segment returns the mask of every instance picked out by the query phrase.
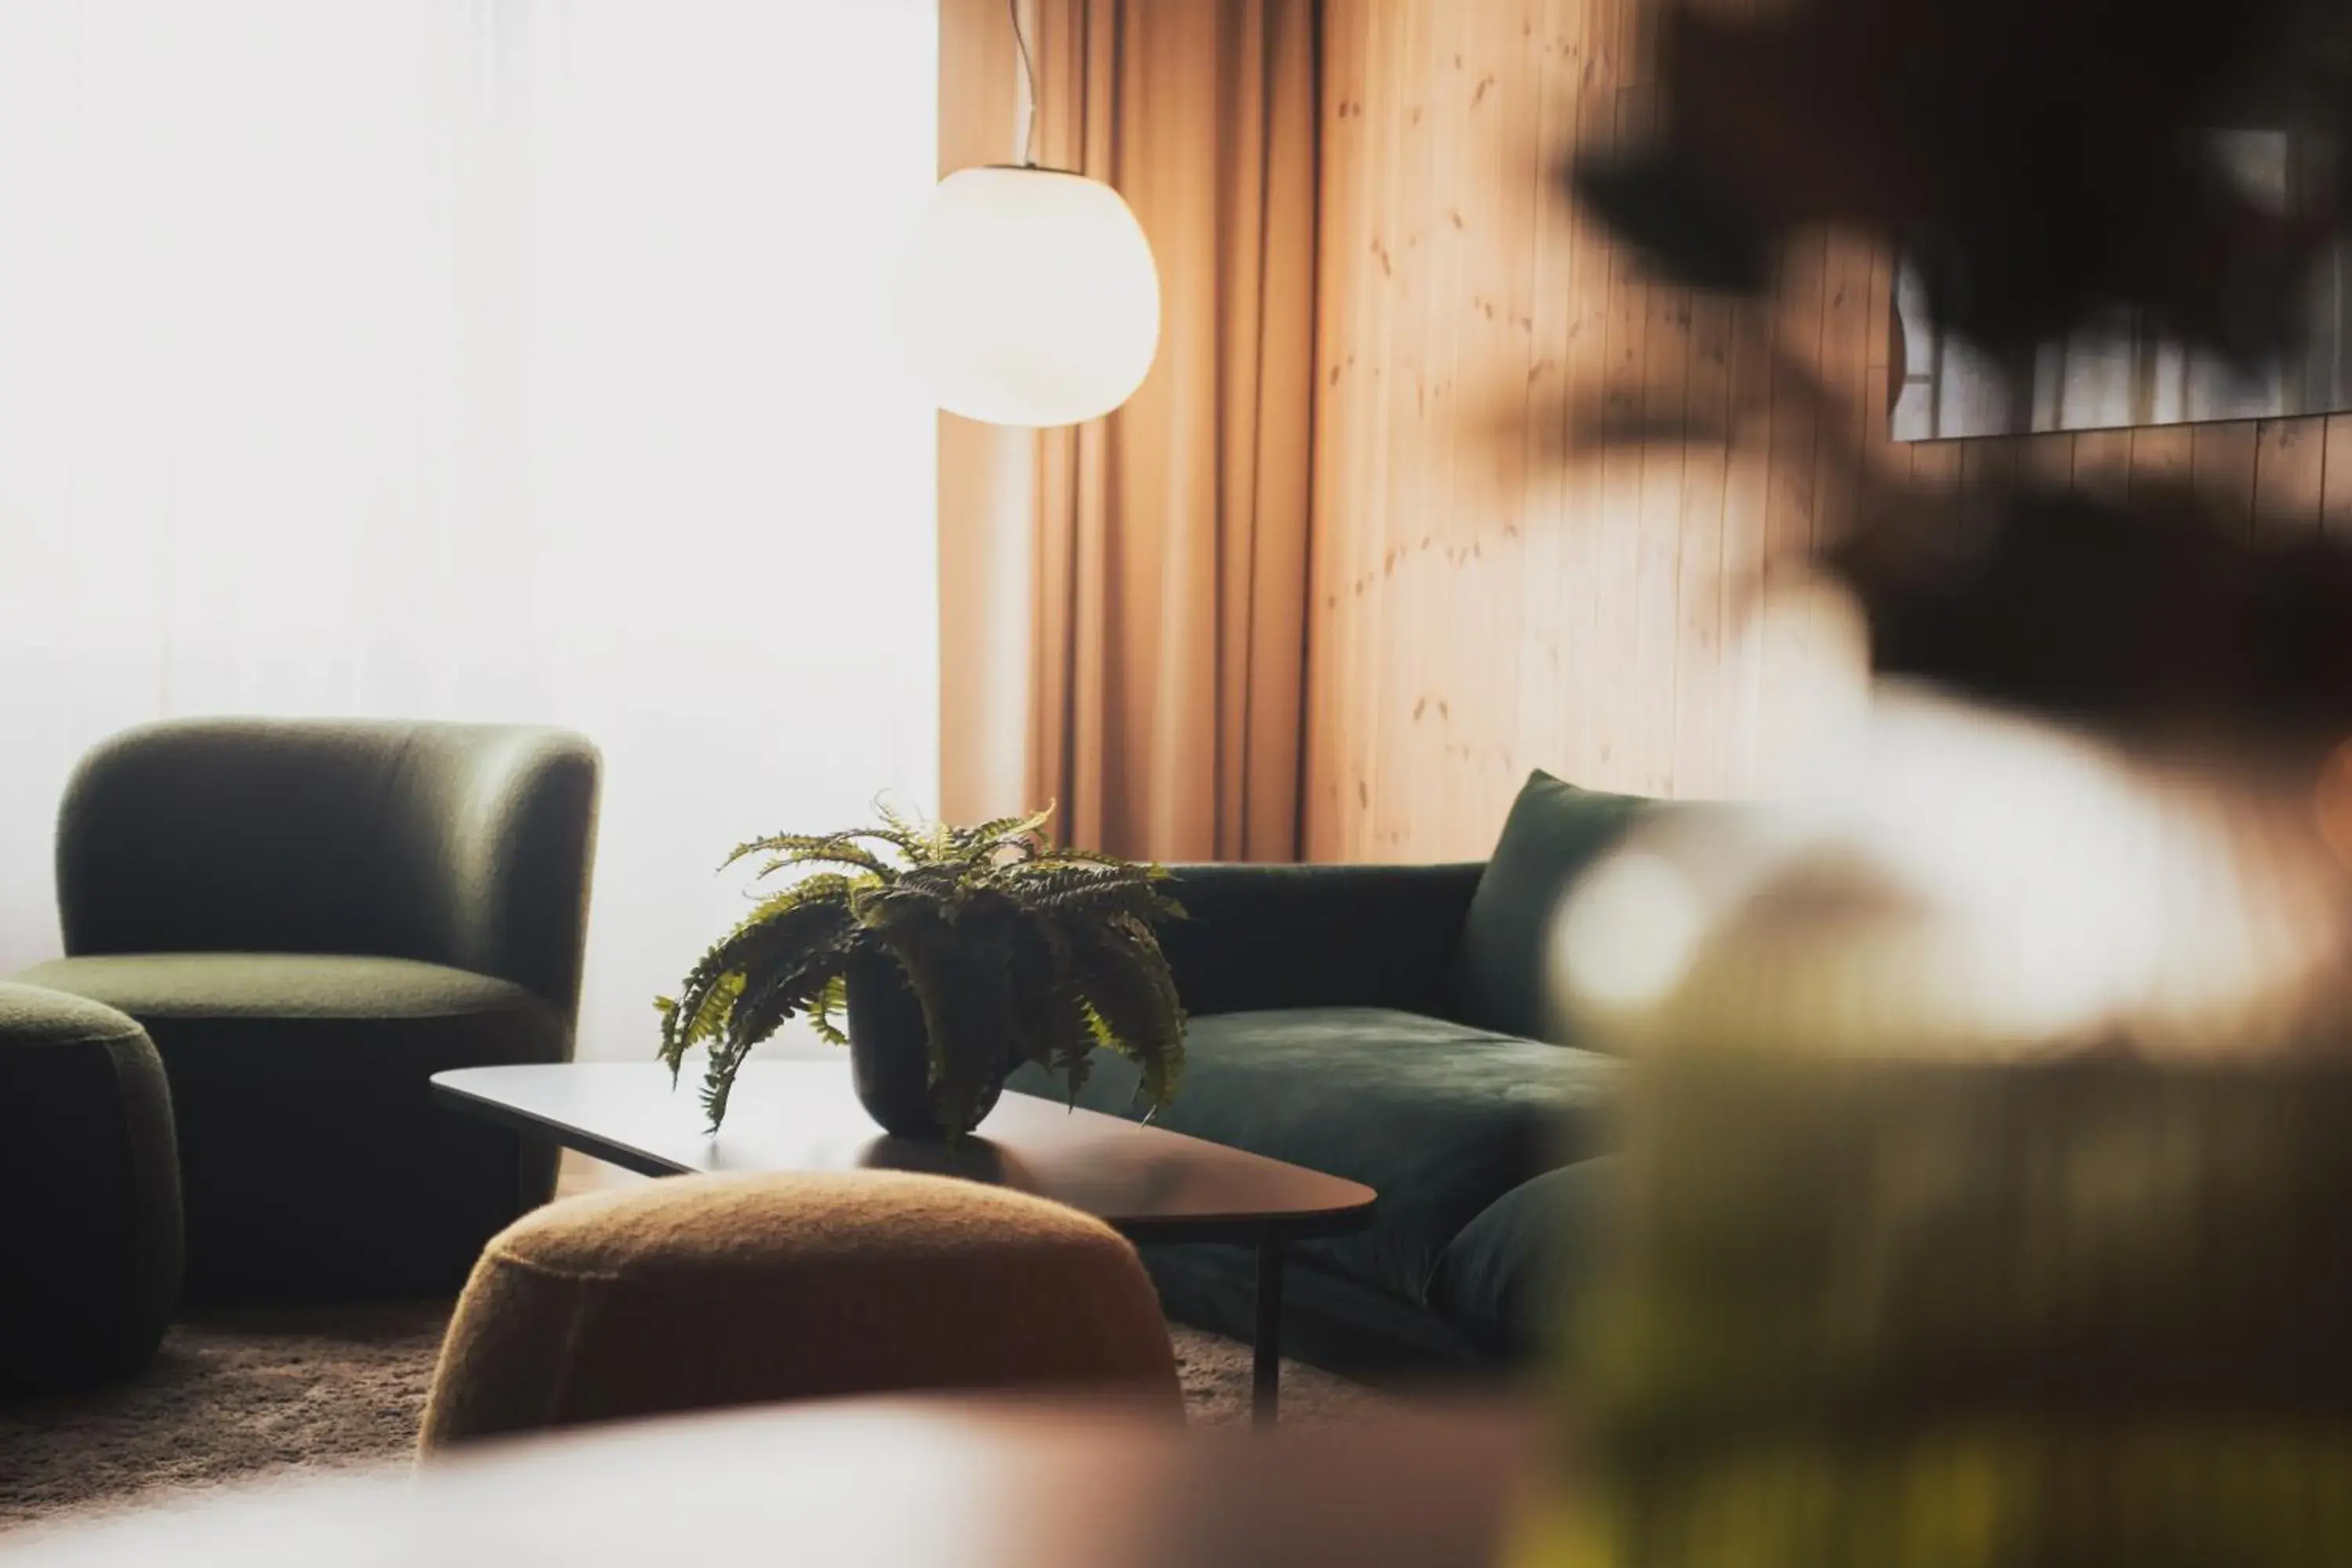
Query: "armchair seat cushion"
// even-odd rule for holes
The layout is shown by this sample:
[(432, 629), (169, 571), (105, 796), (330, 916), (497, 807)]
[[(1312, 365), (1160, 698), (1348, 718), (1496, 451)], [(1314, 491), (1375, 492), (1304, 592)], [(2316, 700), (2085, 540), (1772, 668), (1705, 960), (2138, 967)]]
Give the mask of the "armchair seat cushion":
[(91, 955), (50, 961), (23, 972), (17, 981), (80, 994), (140, 1018), (408, 1020), (552, 1012), (518, 984), (466, 971), (409, 959), (299, 953), (168, 952)]
[[(1156, 1125), (1368, 1184), (1381, 1194), (1375, 1224), (1368, 1232), (1301, 1246), (1305, 1260), (1423, 1306), (1447, 1245), (1490, 1204), (1531, 1177), (1593, 1152), (1618, 1064), (1604, 1057), (1501, 1035), (1423, 1015), (1368, 1007), (1304, 1007), (1200, 1016), (1190, 1021), (1182, 1089)], [(1100, 1053), (1080, 1104), (1134, 1117), (1135, 1068)], [(1032, 1067), (1011, 1080), (1016, 1089), (1058, 1097), (1059, 1085)]]
[(482, 1243), (551, 1186), (551, 1163), (542, 1154), (525, 1162), (514, 1136), (434, 1104), (426, 1079), (446, 1068), (567, 1059), (570, 1029), (553, 1007), (520, 985), (454, 968), (406, 959), (290, 953), (166, 952), (72, 957), (34, 966), (19, 980), (107, 1004), (140, 1022), (160, 1052), (176, 1115), (187, 1234), (187, 1298), (193, 1301), (342, 1300), (450, 1292), (462, 1283)]

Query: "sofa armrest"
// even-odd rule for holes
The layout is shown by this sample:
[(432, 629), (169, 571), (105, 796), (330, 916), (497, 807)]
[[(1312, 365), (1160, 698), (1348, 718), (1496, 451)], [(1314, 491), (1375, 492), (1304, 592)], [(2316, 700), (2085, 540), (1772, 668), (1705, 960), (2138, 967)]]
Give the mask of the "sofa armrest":
[(1444, 1016), (1452, 1011), (1454, 965), (1466, 912), (1484, 867), (1475, 863), (1435, 866), (1200, 864), (1173, 867), (1169, 889), (1192, 918), (1167, 924), (1160, 931), (1184, 1005), (1194, 1015), (1318, 1005), (1383, 1006)]

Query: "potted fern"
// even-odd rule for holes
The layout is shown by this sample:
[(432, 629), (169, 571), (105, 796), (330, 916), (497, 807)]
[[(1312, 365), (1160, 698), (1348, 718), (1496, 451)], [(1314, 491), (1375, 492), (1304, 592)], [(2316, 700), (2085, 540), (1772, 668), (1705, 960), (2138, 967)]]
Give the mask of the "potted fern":
[(1099, 1045), (1134, 1059), (1142, 1071), (1139, 1093), (1155, 1111), (1173, 1097), (1181, 1069), (1184, 1015), (1154, 926), (1184, 911), (1162, 890), (1163, 868), (1050, 845), (1042, 836), (1052, 810), (963, 827), (911, 821), (884, 807), (880, 825), (828, 834), (772, 836), (737, 847), (720, 869), (763, 856), (754, 881), (790, 877), (697, 963), (675, 998), (660, 998), (660, 1056), (677, 1078), (691, 1047), (709, 1049), (702, 1100), (715, 1132), (744, 1058), (790, 1017), (804, 1016), (821, 1037), (849, 1047), (857, 1097), (884, 1130), (898, 1136), (958, 1139), (988, 1113), (1011, 1068), (1027, 1060), (1060, 1075), (1074, 1100)]

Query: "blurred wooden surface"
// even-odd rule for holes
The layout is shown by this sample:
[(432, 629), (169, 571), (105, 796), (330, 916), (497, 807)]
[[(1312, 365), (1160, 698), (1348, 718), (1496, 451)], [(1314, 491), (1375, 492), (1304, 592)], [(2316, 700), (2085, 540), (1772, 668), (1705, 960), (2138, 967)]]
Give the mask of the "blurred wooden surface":
[(0, 1543), (0, 1561), (66, 1565), (331, 1563), (354, 1568), (469, 1563), (632, 1568), (656, 1563), (824, 1563), (829, 1568), (1180, 1568), (1278, 1563), (1287, 1568), (1434, 1568), (1495, 1563), (1539, 1451), (1540, 1426), (1528, 1413), (1502, 1408), (1425, 1411), (1356, 1426), (1265, 1436), (1234, 1429), (1192, 1430), (1120, 1410), (1024, 1403), (891, 1400), (797, 1407), (593, 1429), (358, 1479), (247, 1489), (191, 1506)]
[[(1592, 786), (1705, 797), (1752, 792), (1774, 747), (1801, 746), (1810, 715), (1859, 668), (1860, 649), (1836, 617), (1803, 613), (1759, 624), (1743, 613), (1748, 585), (1787, 584), (1813, 542), (1836, 534), (1853, 502), (1843, 476), (1856, 458), (1928, 486), (1958, 488), (2020, 469), (2112, 496), (2165, 476), (2195, 482), (2248, 530), (2352, 529), (2352, 416), (1897, 447), (1885, 439), (1890, 271), (1874, 247), (1814, 235), (1790, 247), (1773, 298), (1743, 306), (1649, 284), (1568, 205), (1556, 169), (1574, 148), (1639, 132), (1654, 111), (1640, 0), (1329, 0), (1325, 34), (1317, 431), (1306, 841), (1313, 859), (1427, 859), (1484, 855), (1525, 772), (1538, 765)], [(1610, 427), (1717, 418), (1735, 399), (1756, 409), (1728, 444), (1668, 444), (1565, 460), (1566, 406), (1599, 398)], [(1805, 408), (1809, 376), (1828, 395), (1820, 421)]]

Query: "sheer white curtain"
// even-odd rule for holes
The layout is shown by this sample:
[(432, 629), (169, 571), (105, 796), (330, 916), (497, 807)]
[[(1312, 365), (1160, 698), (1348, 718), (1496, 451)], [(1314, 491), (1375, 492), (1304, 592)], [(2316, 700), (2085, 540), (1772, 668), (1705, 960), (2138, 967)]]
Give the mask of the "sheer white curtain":
[(160, 716), (225, 712), (507, 719), (575, 726), (604, 749), (607, 778), (582, 1040), (584, 1055), (636, 1056), (649, 1049), (649, 1001), (743, 905), (710, 868), (737, 838), (856, 817), (878, 792), (929, 810), (936, 794), (933, 417), (889, 347), (893, 263), (935, 172), (936, 9), (931, 0), (33, 0), (0, 5), (0, 973), (56, 951), (49, 841), (58, 793), (76, 756), (111, 730)]

